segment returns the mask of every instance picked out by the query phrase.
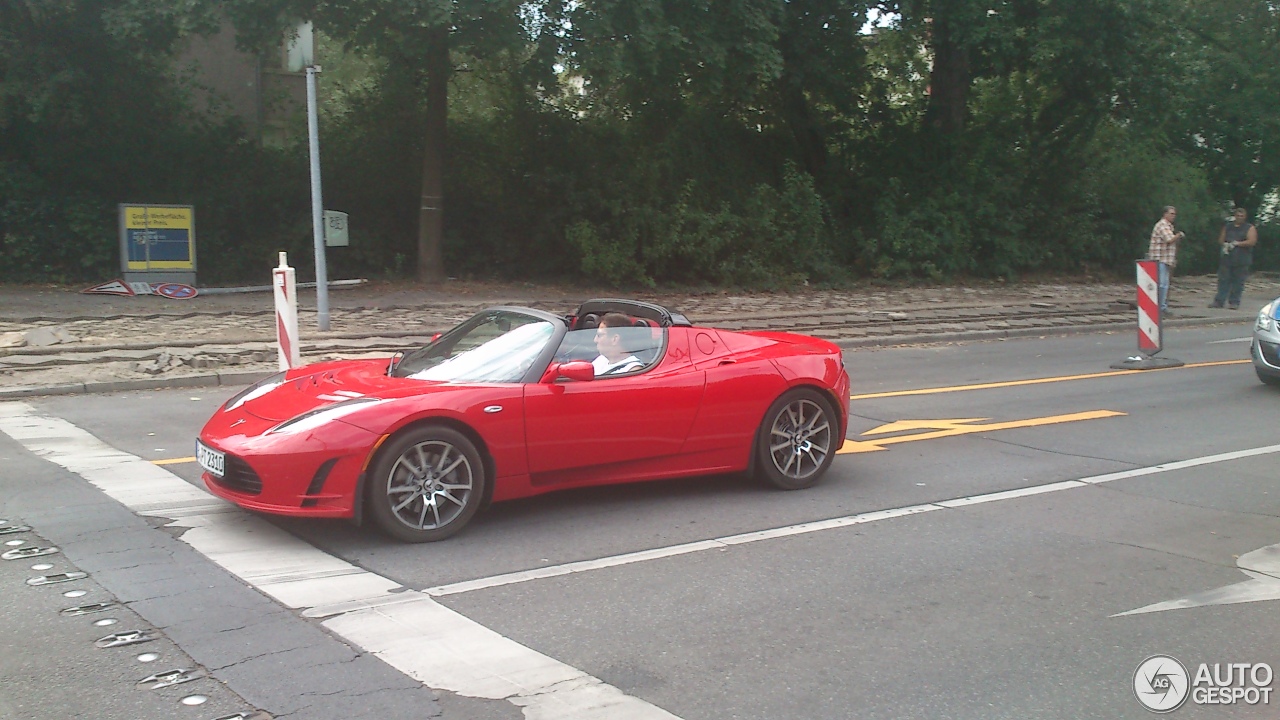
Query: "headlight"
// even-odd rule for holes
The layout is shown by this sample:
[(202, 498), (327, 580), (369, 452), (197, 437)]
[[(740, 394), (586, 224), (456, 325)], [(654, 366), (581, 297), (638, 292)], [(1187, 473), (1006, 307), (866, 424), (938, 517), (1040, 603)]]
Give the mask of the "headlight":
[(314, 409), (290, 419), (271, 429), (268, 433), (292, 433), (310, 430), (349, 414), (370, 403), (382, 402), (381, 399), (364, 397), (340, 402)]
[(1262, 307), (1258, 314), (1255, 326), (1255, 331), (1270, 332), (1276, 328), (1276, 310), (1278, 305), (1280, 305), (1280, 298)]
[(282, 371), (252, 385), (234, 396), (224, 404), (223, 411), (230, 411), (251, 400), (266, 394), (283, 383), (287, 372)]

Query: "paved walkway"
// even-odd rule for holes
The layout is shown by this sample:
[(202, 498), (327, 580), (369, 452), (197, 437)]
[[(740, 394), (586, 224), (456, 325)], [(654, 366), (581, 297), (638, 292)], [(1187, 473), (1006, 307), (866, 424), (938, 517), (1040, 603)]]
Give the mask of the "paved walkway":
[[(101, 392), (180, 385), (241, 384), (275, 371), (275, 319), (270, 292), (205, 295), (189, 301), (92, 295), (56, 288), (0, 286), (0, 398), (72, 392)], [(694, 323), (729, 329), (786, 329), (824, 337), (848, 348), (975, 340), (1086, 331), (1135, 332), (1134, 287), (1124, 283), (989, 285), (910, 288), (868, 287), (852, 290), (779, 293), (648, 293), (636, 296), (686, 314)], [(584, 298), (619, 295), (615, 290), (451, 282), (437, 290), (425, 290), (412, 285), (372, 284), (330, 291), (330, 331), (316, 331), (315, 291), (301, 291), (300, 324), (303, 356), (306, 362), (381, 354), (416, 345), (483, 308), (495, 305), (522, 305), (568, 313)], [(1175, 278), (1169, 326), (1252, 321), (1257, 306), (1280, 294), (1280, 277), (1259, 273), (1247, 283), (1245, 308), (1238, 311), (1208, 309), (1217, 282), (1210, 276)]]

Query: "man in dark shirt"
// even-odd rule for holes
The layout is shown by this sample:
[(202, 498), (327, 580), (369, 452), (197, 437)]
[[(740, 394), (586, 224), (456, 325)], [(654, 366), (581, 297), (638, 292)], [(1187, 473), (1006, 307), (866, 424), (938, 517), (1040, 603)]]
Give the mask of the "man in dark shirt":
[(1252, 259), (1253, 248), (1257, 243), (1257, 228), (1247, 222), (1247, 210), (1238, 207), (1233, 210), (1233, 220), (1225, 224), (1219, 235), (1218, 242), (1221, 248), (1217, 293), (1210, 307), (1222, 308), (1225, 302), (1230, 309), (1238, 309), (1241, 301), (1245, 281), (1248, 275)]

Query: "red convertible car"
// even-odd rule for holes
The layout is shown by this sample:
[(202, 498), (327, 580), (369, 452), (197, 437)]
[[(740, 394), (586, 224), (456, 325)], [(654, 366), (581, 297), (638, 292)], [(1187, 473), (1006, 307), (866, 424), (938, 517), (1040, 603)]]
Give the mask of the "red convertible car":
[(293, 369), (263, 380), (229, 399), (204, 426), (195, 445), (206, 484), (213, 493), (247, 509), (290, 516), (371, 519), (391, 536), (409, 542), (437, 541), (457, 533), (485, 504), (569, 488), (731, 472), (746, 471), (781, 489), (811, 487), (828, 468), (845, 437), (849, 380), (839, 348), (827, 341), (781, 332), (732, 332), (692, 326), (686, 318), (654, 304), (601, 298), (584, 303), (569, 317), (523, 307), (497, 307), (481, 312), (417, 350), (396, 358), (331, 362)]

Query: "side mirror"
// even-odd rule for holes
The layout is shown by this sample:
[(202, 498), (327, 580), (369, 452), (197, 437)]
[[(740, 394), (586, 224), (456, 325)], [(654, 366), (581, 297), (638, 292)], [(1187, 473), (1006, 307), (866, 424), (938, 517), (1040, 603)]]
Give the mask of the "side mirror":
[(557, 376), (569, 379), (575, 381), (587, 381), (594, 380), (595, 376), (595, 371), (594, 367), (590, 362), (582, 361), (574, 361), (559, 365), (556, 370)]

